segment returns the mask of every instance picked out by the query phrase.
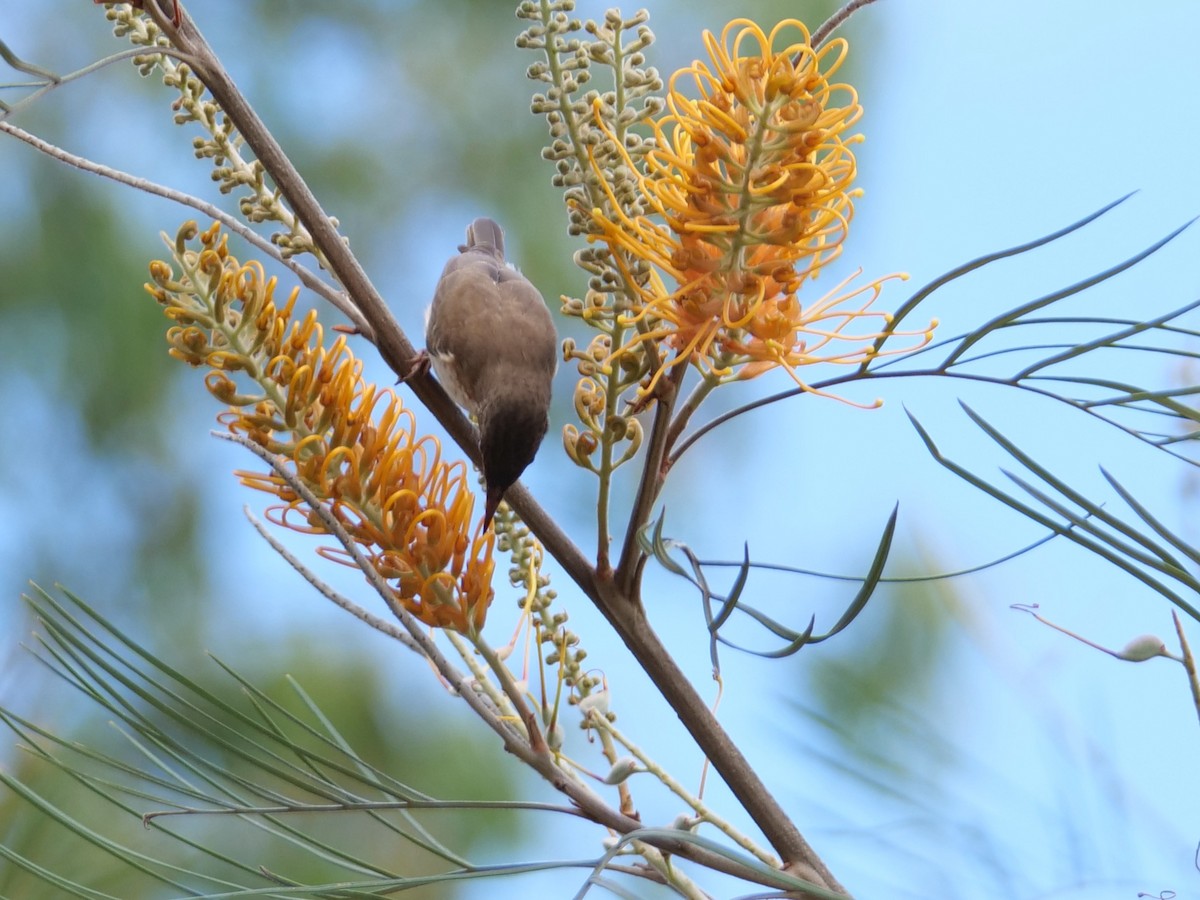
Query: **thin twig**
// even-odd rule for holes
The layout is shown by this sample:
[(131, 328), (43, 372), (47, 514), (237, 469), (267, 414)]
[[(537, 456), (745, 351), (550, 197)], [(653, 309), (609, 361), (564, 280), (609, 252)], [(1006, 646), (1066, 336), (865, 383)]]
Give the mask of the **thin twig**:
[(293, 259), (283, 257), (278, 248), (241, 221), (218, 207), (197, 197), (76, 155), (44, 140), (8, 122), (0, 121), (0, 131), (26, 143), (45, 155), (76, 168), (194, 209), (206, 216), (220, 222), (227, 228), (270, 257), (290, 269), (305, 286), (326, 300), (351, 320), (364, 335), (370, 332), (370, 326), (345, 295)]
[(739, 847), (768, 865), (778, 866), (779, 862), (763, 849), (753, 840), (707, 805), (701, 797), (694, 794), (675, 779), (640, 747), (604, 716), (596, 714), (588, 718), (589, 725), (611, 736), (633, 756), (649, 772), (693, 811), (700, 820), (712, 826), (723, 833)]
[[(808, 395), (817, 396), (812, 390), (825, 391), (855, 383), (866, 383), (871, 381), (916, 378), (942, 378), (962, 380), (977, 383), (1011, 387), (1064, 404), (1072, 409), (1088, 415), (1189, 465), (1199, 466), (1197, 461), (1170, 449), (1166, 442), (1157, 442), (1149, 435), (1101, 414), (1102, 404), (1090, 403), (1025, 382), (1017, 382), (1006, 376), (992, 376), (969, 372), (956, 371), (939, 367), (894, 371), (882, 371), (876, 368), (866, 372), (858, 371), (812, 383), (807, 387), (795, 387), (752, 401), (718, 415), (687, 436), (672, 452), (667, 461), (668, 468), (673, 467), (683, 455), (701, 438), (733, 419), (758, 409), (789, 399)], [(1166, 393), (1170, 396), (1185, 393), (1187, 389), (1177, 389)], [(1018, 352), (1027, 348), (1017, 347), (996, 352)], [(973, 360), (965, 359), (955, 364), (960, 366)], [(1039, 376), (1040, 381), (1054, 380), (1047, 376)], [(1145, 392), (1145, 396), (1154, 396), (1156, 392)], [(1180, 440), (1190, 440), (1189, 435)]]
[(847, 21), (857, 10), (870, 4), (875, 0), (851, 0), (826, 20), (811, 36), (811, 46), (816, 49), (839, 27)]
[[(445, 656), (415, 618), (396, 602), (393, 591), (327, 506), (288, 468), (286, 459), (242, 436), (223, 432), (213, 432), (214, 436), (245, 447), (269, 465), (319, 517), (327, 531), (337, 539), (400, 621), (422, 654), (432, 663), (439, 673), (489, 727), (501, 737), (506, 748), (572, 800), (589, 819), (624, 835), (640, 830), (643, 823), (614, 809), (586, 785), (557, 764), (552, 754), (533, 750), (516, 729), (499, 717), (474, 686)], [(735, 861), (680, 840), (665, 839), (653, 843), (660, 849), (686, 857), (712, 869), (761, 883), (768, 883), (762, 874), (747, 870)]]
[(314, 588), (333, 603), (378, 631), (398, 641), (409, 649), (423, 657), (424, 653), (408, 633), (398, 627), (393, 623), (378, 617), (353, 602), (336, 591), (308, 568), (283, 545), (250, 510), (249, 506), (243, 506), (243, 512), (252, 525), (277, 553)]
[[(287, 465), (288, 460), (241, 435), (213, 431), (214, 436), (243, 446), (269, 465), (321, 520), (326, 531), (337, 539), (402, 625), (421, 654), (431, 662), (441, 676), (504, 741), (506, 748), (561, 787), (572, 784), (584, 791), (612, 815), (618, 816), (622, 821), (626, 818), (610, 808), (596, 795), (580, 783), (571, 782), (555, 764), (548, 753), (538, 753), (532, 750), (519, 730), (499, 717), (466, 675), (446, 657), (420, 623), (396, 600), (395, 593), (333, 513)], [(578, 803), (582, 798), (568, 789), (567, 794)], [(547, 772), (548, 760), (554, 773)]]
[(242, 435), (213, 431), (213, 436), (243, 446), (269, 465), (298, 495), (321, 520), (327, 532), (338, 540), (355, 563), (401, 623), (423, 656), (429, 660), (452, 688), (463, 696), (472, 707), (505, 741), (510, 750), (523, 758), (523, 740), (520, 734), (508, 724), (495, 717), (492, 709), (482, 702), (467, 676), (449, 661), (414, 617), (396, 601), (393, 591), (331, 511), (288, 467), (286, 458), (272, 452)]
[[(0, 56), (19, 70), (44, 79), (31, 93), (13, 105), (2, 104), (3, 114), (0, 119), (12, 117), (24, 108), (33, 104), (52, 91), (88, 76), (99, 70), (115, 63), (145, 55), (146, 51), (136, 47), (118, 52), (65, 75), (61, 76), (19, 59), (0, 41)], [(177, 51), (169, 48), (160, 48), (160, 52), (187, 62), (185, 57)], [(5, 55), (5, 49), (12, 56)], [(31, 84), (23, 86), (32, 87), (36, 86)]]

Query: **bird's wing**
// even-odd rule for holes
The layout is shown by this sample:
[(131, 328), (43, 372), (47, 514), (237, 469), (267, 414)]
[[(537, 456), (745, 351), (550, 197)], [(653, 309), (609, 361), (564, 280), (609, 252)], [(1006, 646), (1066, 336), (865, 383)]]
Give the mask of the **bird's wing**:
[(555, 371), (558, 353), (558, 343), (552, 316), (541, 294), (528, 279), (515, 269), (504, 267), (499, 275), (494, 313), (500, 322), (520, 322), (519, 330), (510, 326), (508, 331), (517, 331), (512, 340), (507, 340), (496, 356), (497, 362), (514, 364), (523, 367), (534, 366), (540, 369), (548, 369), (550, 376)]
[(455, 400), (474, 412), (482, 381), (491, 366), (508, 353), (508, 345), (520, 342), (519, 332), (520, 310), (534, 300), (544, 308), (540, 294), (522, 277), (523, 286), (506, 278), (509, 270), (492, 254), (468, 251), (448, 262), (438, 283), (426, 323), (426, 346), (439, 378)]

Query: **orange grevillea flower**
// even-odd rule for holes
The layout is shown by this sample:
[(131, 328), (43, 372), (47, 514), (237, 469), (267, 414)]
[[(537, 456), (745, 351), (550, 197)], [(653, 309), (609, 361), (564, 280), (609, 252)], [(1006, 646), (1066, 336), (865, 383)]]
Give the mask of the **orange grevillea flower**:
[[(257, 261), (241, 265), (228, 251), (226, 238), (216, 224), (199, 235), (200, 249), (187, 246), (199, 231), (193, 222), (181, 228), (173, 249), (180, 276), (165, 261), (151, 263), (148, 289), (176, 324), (167, 332), (171, 355), (195, 366), (211, 367), (205, 383), (212, 394), (230, 407), (218, 417), (224, 426), (289, 459), (294, 475), (324, 503), (393, 588), (395, 599), (423, 623), (469, 633), (482, 627), (492, 596), (494, 534), (472, 530), (474, 501), (465, 464), (443, 462), (436, 438), (417, 435), (415, 418), (394, 393), (363, 381), (362, 369), (341, 335), (327, 348), (314, 311), (293, 322), (296, 289), (280, 309), (273, 300), (275, 278), (267, 279)], [(238, 472), (243, 484), (273, 495), (283, 502), (267, 511), (273, 522), (303, 533), (328, 534), (320, 518), (277, 473)], [(344, 549), (322, 548), (323, 556), (353, 565)], [(229, 373), (240, 373), (241, 388)]]
[[(814, 50), (805, 25), (785, 19), (767, 35), (753, 22), (738, 18), (726, 26), (719, 41), (709, 31), (703, 36), (711, 63), (698, 61), (672, 75), (668, 85), (668, 113), (652, 123), (656, 146), (647, 153), (638, 179), (646, 212), (630, 214), (610, 189), (606, 207), (591, 214), (635, 298), (622, 321), (640, 326), (632, 343), (654, 340), (674, 351), (670, 363), (690, 362), (721, 379), (749, 378), (780, 365), (801, 383), (796, 368), (822, 361), (861, 364), (876, 355), (914, 349), (878, 351), (874, 342), (890, 334), (891, 314), (870, 309), (888, 276), (851, 290), (846, 280), (831, 293), (806, 301), (800, 289), (840, 252), (853, 214), (855, 159), (850, 146), (862, 138), (848, 133), (863, 112), (851, 86), (829, 82), (847, 57), (846, 41), (834, 40)], [(913, 333), (921, 345), (931, 339), (931, 329)], [(651, 264), (639, 278), (634, 268), (638, 260)], [(597, 109), (596, 122), (611, 135)]]

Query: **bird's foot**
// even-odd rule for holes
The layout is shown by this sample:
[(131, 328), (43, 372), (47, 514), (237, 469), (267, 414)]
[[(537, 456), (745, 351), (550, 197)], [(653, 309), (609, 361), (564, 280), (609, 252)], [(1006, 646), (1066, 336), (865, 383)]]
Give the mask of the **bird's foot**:
[(626, 413), (630, 415), (636, 415), (648, 409), (653, 403), (673, 401), (677, 393), (676, 385), (667, 378), (660, 378), (651, 389), (640, 392), (636, 398), (628, 402)]
[(414, 356), (406, 370), (398, 373), (397, 384), (407, 382), (413, 378), (423, 376), (429, 372), (431, 365), (431, 359), (427, 350), (421, 350)]

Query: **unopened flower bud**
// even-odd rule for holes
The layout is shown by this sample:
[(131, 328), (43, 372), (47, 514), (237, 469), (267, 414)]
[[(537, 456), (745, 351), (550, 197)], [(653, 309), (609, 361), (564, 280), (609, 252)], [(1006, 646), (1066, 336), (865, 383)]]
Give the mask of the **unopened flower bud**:
[(629, 776), (638, 772), (644, 771), (632, 757), (623, 757), (616, 762), (604, 780), (605, 784), (616, 785), (624, 782)]
[(1155, 635), (1142, 635), (1130, 641), (1115, 655), (1121, 659), (1134, 662), (1141, 662), (1155, 657), (1167, 655), (1164, 642)]

